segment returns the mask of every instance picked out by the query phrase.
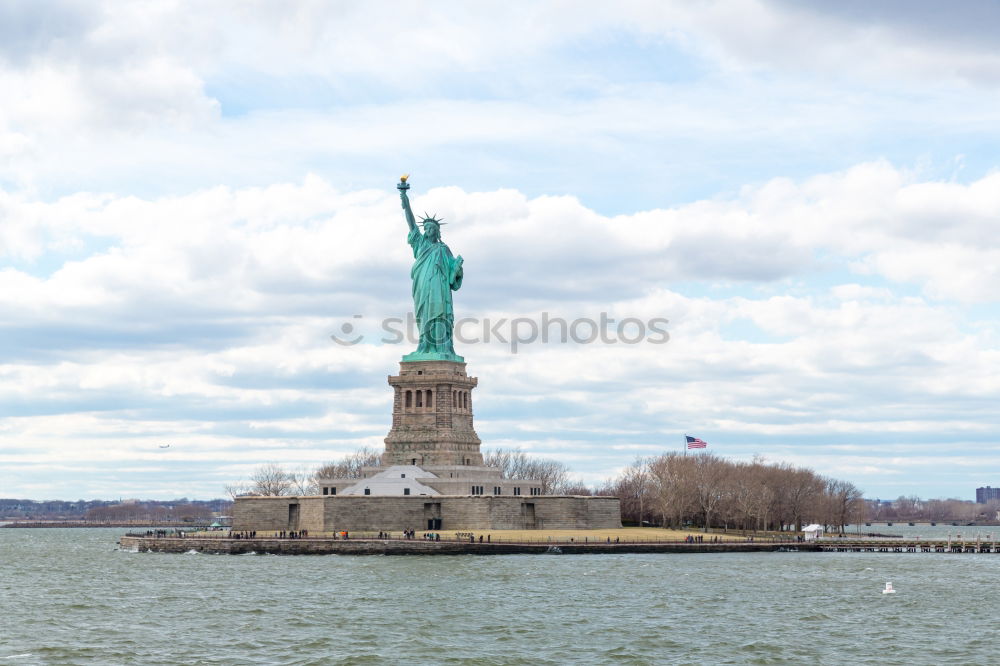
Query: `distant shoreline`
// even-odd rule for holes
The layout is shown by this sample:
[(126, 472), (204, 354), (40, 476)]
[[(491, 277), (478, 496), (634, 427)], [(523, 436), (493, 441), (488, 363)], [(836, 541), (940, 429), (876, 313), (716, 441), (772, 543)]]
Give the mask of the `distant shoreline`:
[(10, 522), (0, 522), (0, 528), (125, 528), (182, 528), (193, 529), (207, 526), (182, 522), (140, 522), (114, 521), (108, 522), (74, 521), (12, 521)]

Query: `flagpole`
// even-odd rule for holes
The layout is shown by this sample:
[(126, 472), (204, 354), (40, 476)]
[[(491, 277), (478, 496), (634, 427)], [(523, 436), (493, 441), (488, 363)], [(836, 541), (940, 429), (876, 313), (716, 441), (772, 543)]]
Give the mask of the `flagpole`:
[(684, 456), (686, 457), (687, 445), (687, 438), (686, 433), (683, 437), (683, 446), (682, 451)]

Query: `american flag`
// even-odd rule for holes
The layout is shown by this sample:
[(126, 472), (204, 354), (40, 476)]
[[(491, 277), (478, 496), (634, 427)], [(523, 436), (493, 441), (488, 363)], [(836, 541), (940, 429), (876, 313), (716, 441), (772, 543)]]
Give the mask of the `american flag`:
[(702, 449), (707, 447), (707, 442), (695, 437), (687, 436), (686, 435), (687, 449)]

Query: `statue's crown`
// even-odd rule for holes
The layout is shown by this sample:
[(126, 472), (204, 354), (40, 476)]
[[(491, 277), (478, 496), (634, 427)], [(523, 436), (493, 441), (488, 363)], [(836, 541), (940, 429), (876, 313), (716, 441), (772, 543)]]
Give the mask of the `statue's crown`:
[(428, 216), (425, 211), (421, 224), (425, 225), (429, 223), (433, 223), (439, 226), (446, 224), (448, 224), (442, 221), (444, 219), (438, 219), (434, 216)]

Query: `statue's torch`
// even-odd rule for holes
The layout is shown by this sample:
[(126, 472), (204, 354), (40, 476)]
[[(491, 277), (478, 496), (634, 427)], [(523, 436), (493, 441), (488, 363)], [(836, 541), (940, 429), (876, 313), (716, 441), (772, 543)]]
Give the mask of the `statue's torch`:
[(407, 182), (409, 174), (405, 174), (400, 177), (400, 183), (396, 186), (402, 193), (405, 193), (405, 190), (408, 190), (410, 186)]

